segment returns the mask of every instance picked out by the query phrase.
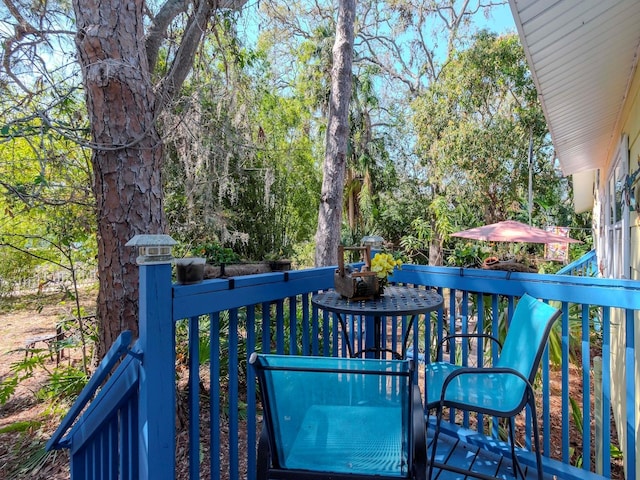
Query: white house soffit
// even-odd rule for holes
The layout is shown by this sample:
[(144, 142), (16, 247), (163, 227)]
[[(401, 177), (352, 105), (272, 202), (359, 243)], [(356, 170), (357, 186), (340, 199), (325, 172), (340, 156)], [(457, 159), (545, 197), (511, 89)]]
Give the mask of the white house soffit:
[(559, 161), (565, 175), (601, 167), (616, 148), (618, 137), (616, 130), (627, 93), (636, 67), (640, 38), (640, 0), (509, 0), (517, 28), (537, 87)]

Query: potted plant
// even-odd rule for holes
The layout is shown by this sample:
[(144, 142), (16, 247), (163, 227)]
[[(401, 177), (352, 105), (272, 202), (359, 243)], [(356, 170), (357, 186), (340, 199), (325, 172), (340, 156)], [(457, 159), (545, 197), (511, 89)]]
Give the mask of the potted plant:
[(185, 257), (183, 258), (175, 259), (177, 283), (185, 285), (198, 283), (202, 281), (204, 277), (204, 267), (207, 260), (203, 257)]
[(272, 271), (287, 271), (291, 269), (292, 261), (286, 257), (281, 251), (280, 253), (272, 253), (265, 256), (265, 261), (267, 261)]

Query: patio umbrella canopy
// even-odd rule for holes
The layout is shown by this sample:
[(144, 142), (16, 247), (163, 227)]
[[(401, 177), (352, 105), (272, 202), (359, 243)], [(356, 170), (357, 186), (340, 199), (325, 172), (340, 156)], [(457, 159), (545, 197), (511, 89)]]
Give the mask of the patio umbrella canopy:
[(509, 242), (534, 243), (541, 243), (545, 244), (554, 243), (582, 243), (581, 241), (550, 232), (515, 221), (509, 220), (474, 228), (451, 234), (451, 236), (486, 241)]

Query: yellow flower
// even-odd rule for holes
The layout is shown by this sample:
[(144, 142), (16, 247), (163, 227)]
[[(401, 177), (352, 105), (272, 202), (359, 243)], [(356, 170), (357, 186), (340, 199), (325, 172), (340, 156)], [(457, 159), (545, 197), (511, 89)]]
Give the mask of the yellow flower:
[(376, 273), (378, 278), (382, 279), (386, 279), (390, 275), (391, 275), (396, 267), (401, 268), (403, 261), (394, 259), (392, 255), (387, 253), (377, 253), (372, 260), (371, 266), (371, 270)]

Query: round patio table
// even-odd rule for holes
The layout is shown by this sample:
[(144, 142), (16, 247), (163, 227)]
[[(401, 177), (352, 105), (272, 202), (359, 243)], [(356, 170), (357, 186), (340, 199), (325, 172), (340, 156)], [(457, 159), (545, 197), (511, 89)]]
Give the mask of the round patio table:
[[(386, 350), (382, 346), (382, 316), (404, 316), (411, 315), (411, 319), (403, 336), (402, 353), (392, 352), (396, 358), (404, 358), (411, 329), (417, 315), (430, 312), (439, 308), (443, 305), (443, 297), (435, 291), (403, 286), (385, 286), (383, 296), (367, 300), (352, 300), (344, 297), (334, 290), (330, 290), (314, 295), (311, 300), (313, 305), (322, 310), (336, 313), (338, 317), (347, 345), (349, 357), (359, 356), (363, 353), (373, 352), (374, 358), (380, 358), (382, 352)], [(346, 325), (345, 315), (360, 315), (365, 316), (365, 350), (358, 352), (353, 352)]]

